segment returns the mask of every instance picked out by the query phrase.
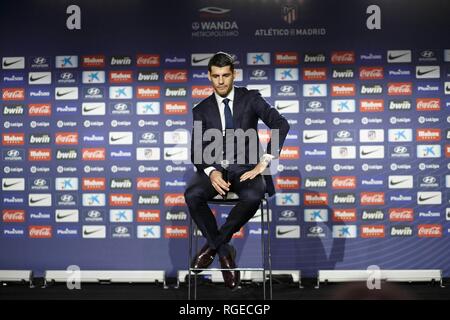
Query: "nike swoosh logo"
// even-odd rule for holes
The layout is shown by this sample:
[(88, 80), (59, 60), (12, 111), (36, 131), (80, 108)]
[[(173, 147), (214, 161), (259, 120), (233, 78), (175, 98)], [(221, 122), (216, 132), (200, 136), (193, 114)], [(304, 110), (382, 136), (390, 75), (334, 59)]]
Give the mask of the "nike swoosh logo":
[(433, 70), (423, 71), (418, 70), (417, 73), (418, 76), (426, 75), (427, 74), (435, 71), (438, 69), (431, 69)]
[(6, 67), (10, 66), (19, 62), (23, 60), (21, 59), (11, 62), (4, 61), (3, 66)]
[(97, 232), (101, 231), (103, 229), (99, 229), (91, 231), (84, 230), (84, 235), (90, 235)]
[(423, 198), (422, 196), (419, 196), (419, 201), (422, 201), (420, 202), (426, 201), (433, 198), (437, 196), (437, 195), (428, 197)]
[(292, 230), (282, 231), (278, 230), (277, 233), (277, 235), (283, 235), (291, 232), (297, 230), (295, 229), (290, 229)]
[(281, 110), (289, 107), (295, 105), (293, 104), (288, 104), (290, 105), (282, 106), (277, 105), (276, 108), (279, 110)]
[(361, 154), (362, 156), (369, 155), (370, 154), (378, 151), (378, 148), (377, 150), (367, 151), (369, 152), (365, 151), (362, 151)]
[(90, 107), (86, 107), (82, 110), (84, 110), (84, 112), (88, 112), (92, 111), (101, 107), (102, 106), (94, 106), (96, 107), (92, 107), (88, 108)]
[(33, 76), (30, 77), (30, 81), (32, 82), (37, 81), (44, 78), (48, 76), (49, 75), (43, 75), (45, 76), (37, 77), (38, 78), (33, 78)]
[(198, 63), (204, 61), (208, 59), (210, 59), (210, 57), (203, 58), (199, 59), (196, 59), (195, 56), (192, 61), (194, 63)]
[(165, 153), (166, 157), (171, 157), (178, 154), (183, 153), (183, 151), (178, 151), (180, 152), (170, 153), (167, 152)]
[(22, 182), (14, 182), (16, 183), (8, 184), (4, 183), (3, 186), (3, 188), (8, 188), (21, 183)]
[(450, 92), (450, 87), (446, 86), (445, 90), (446, 92)]
[(75, 91), (73, 90), (70, 91), (62, 93), (58, 92), (57, 93), (57, 97), (60, 97), (71, 93)]
[(315, 135), (311, 136), (305, 135), (305, 140), (309, 140), (313, 139), (322, 135), (323, 134), (317, 134), (319, 135)]
[(400, 184), (406, 181), (408, 181), (408, 179), (403, 179), (405, 180), (396, 181), (392, 180), (390, 183), (391, 186), (392, 184), (392, 186)]
[(111, 137), (111, 141), (113, 142), (124, 138), (128, 137), (126, 134), (125, 136), (117, 137)]
[(39, 199), (35, 199), (31, 198), (30, 200), (30, 203), (36, 203), (47, 199), (47, 197)]
[(57, 215), (57, 219), (63, 219), (69, 216), (73, 215), (73, 213), (68, 213), (70, 214), (59, 214)]
[(389, 54), (389, 60), (394, 60), (409, 54), (410, 53), (402, 53), (404, 54), (396, 55)]

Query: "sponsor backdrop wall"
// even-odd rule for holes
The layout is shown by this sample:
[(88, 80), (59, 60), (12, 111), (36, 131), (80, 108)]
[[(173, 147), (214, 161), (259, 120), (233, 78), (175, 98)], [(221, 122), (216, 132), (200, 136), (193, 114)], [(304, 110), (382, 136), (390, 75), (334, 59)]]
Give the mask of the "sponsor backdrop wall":
[[(450, 163), (450, 45), (448, 41), (450, 4), (445, 1), (248, 1), (127, 1), (2, 1), (0, 25), (1, 167), (0, 269), (32, 269), (38, 274), (49, 269), (64, 269), (74, 264), (84, 269), (128, 269), (165, 270), (171, 276), (187, 266), (187, 209), (182, 195), (193, 168), (189, 161), (189, 140), (192, 121), (190, 109), (211, 93), (205, 67), (212, 53), (222, 50), (234, 53), (237, 63), (237, 85), (257, 90), (290, 121), (291, 130), (278, 162), (272, 164), (278, 193), (271, 201), (273, 268), (300, 270), (307, 276), (315, 276), (318, 269), (359, 269), (374, 265), (396, 269), (438, 268), (449, 277)], [(259, 265), (259, 241), (261, 231), (255, 217), (232, 240), (239, 251), (239, 266)], [(217, 218), (221, 223), (227, 215), (227, 208), (215, 207)], [(269, 134), (261, 122), (260, 137), (266, 142)]]

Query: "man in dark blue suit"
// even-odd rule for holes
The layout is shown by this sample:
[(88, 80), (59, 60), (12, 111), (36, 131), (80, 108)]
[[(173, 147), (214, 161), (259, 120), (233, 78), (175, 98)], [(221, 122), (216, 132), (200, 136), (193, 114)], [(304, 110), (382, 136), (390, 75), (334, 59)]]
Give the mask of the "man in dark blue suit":
[[(221, 268), (226, 269), (236, 268), (235, 258), (236, 254), (235, 248), (229, 244), (233, 234), (238, 231), (256, 212), (265, 193), (271, 195), (275, 193), (272, 178), (266, 169), (273, 158), (278, 157), (282, 146), (289, 130), (289, 125), (286, 119), (282, 116), (263, 99), (258, 91), (234, 86), (234, 66), (232, 56), (220, 51), (210, 59), (208, 66), (208, 76), (215, 92), (196, 106), (193, 110), (194, 126), (191, 147), (191, 159), (197, 170), (194, 176), (189, 182), (184, 196), (191, 215), (207, 242), (191, 262), (191, 266), (197, 268), (207, 268), (213, 262), (215, 255), (219, 255)], [(219, 229), (216, 220), (206, 202), (219, 194), (225, 196), (229, 190), (238, 194), (239, 202), (234, 206), (224, 224)], [(271, 129), (271, 140), (264, 152), (257, 134), (257, 127), (259, 118)], [(226, 287), (233, 289), (238, 286), (240, 279), (239, 271), (222, 271)], [(213, 135), (216, 139), (211, 142)]]

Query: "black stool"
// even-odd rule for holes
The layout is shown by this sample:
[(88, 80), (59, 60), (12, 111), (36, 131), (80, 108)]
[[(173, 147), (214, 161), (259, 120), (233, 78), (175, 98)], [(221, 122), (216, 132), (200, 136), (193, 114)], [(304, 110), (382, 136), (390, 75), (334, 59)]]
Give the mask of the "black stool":
[[(260, 203), (261, 219), (261, 245), (262, 267), (256, 268), (244, 268), (226, 269), (226, 270), (245, 271), (253, 271), (262, 272), (263, 276), (263, 296), (266, 301), (266, 275), (268, 272), (269, 284), (269, 299), (272, 300), (272, 270), (271, 257), (270, 234), (269, 197), (267, 193), (266, 193), (264, 198), (262, 198)], [(191, 283), (192, 273), (194, 272), (194, 284), (193, 288), (194, 292), (194, 300), (197, 300), (197, 272), (193, 271), (220, 271), (225, 270), (221, 268), (212, 268), (204, 269), (191, 267), (191, 262), (193, 258), (193, 250), (195, 255), (198, 250), (198, 238), (196, 235), (198, 229), (190, 216), (189, 221), (189, 232), (188, 277), (188, 299), (191, 300)], [(234, 206), (239, 201), (239, 197), (234, 192), (228, 192), (225, 198), (219, 195), (208, 201), (208, 204), (215, 204), (227, 206)], [(264, 203), (266, 209), (264, 213)], [(193, 237), (195, 237), (195, 241), (193, 241)]]

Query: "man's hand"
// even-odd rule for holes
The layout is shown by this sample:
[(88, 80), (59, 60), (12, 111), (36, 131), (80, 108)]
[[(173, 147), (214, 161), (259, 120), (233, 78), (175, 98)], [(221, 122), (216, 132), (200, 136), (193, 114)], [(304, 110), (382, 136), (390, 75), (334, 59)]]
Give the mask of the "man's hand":
[(229, 192), (230, 183), (223, 180), (222, 176), (222, 172), (218, 171), (219, 170), (215, 170), (210, 173), (210, 178), (212, 185), (215, 189), (220, 195), (225, 195), (228, 190)]
[(249, 179), (253, 179), (260, 174), (267, 168), (268, 164), (268, 162), (261, 161), (251, 170), (244, 173), (240, 178), (240, 182), (242, 182)]

